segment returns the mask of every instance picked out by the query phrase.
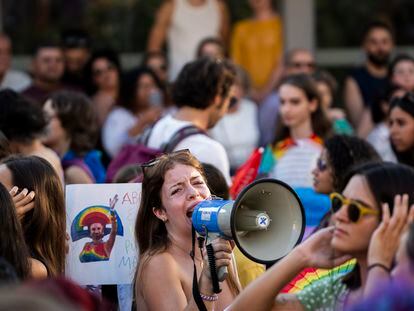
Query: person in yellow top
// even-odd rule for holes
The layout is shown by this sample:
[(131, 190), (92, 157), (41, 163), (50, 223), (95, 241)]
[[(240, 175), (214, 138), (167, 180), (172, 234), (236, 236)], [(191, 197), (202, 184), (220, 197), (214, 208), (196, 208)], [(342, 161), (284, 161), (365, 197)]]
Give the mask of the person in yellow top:
[(249, 74), (253, 83), (254, 90), (253, 97), (257, 100), (263, 99), (273, 88), (279, 79), (282, 73), (281, 62), (283, 51), (283, 37), (282, 22), (280, 17), (272, 7), (272, 0), (249, 0), (249, 4), (253, 11), (253, 17), (237, 22), (234, 27), (231, 40), (231, 49), (230, 53), (233, 61), (244, 68)]

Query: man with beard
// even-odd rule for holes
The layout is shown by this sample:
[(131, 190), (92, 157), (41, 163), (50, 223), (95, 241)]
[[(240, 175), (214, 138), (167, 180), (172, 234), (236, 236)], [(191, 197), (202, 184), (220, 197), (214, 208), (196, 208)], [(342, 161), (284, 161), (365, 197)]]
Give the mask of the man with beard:
[[(179, 74), (172, 88), (172, 99), (177, 109), (173, 114), (167, 115), (155, 123), (147, 140), (147, 147), (159, 149), (166, 144), (170, 142), (175, 133), (188, 126), (194, 126), (204, 132), (213, 127), (224, 115), (227, 112), (230, 102), (234, 100), (234, 87), (235, 73), (234, 66), (225, 60), (207, 58), (203, 58), (186, 64)], [(201, 133), (186, 137), (180, 141), (174, 150), (187, 149), (201, 162), (212, 164), (222, 172), (225, 177), (228, 184), (231, 184), (230, 175), (230, 166), (226, 151), (222, 145), (207, 135)]]
[(370, 108), (381, 96), (388, 86), (387, 69), (390, 56), (394, 47), (394, 42), (391, 28), (387, 24), (380, 22), (375, 22), (370, 24), (364, 34), (362, 47), (366, 55), (366, 60), (363, 66), (353, 70), (346, 80), (344, 89), (345, 103), (350, 119), (356, 130), (358, 136), (365, 138), (373, 127), (371, 116)]
[[(111, 252), (115, 242), (118, 227), (117, 222), (116, 215), (114, 211), (115, 206), (118, 201), (118, 195), (113, 196), (115, 197), (109, 200), (110, 210), (110, 217), (104, 214), (96, 212), (92, 213), (90, 217), (85, 219), (84, 225), (88, 225), (89, 234), (92, 239), (92, 242), (87, 242), (84, 246), (81, 253), (80, 252), (79, 258), (82, 263), (86, 262), (107, 261), (109, 260)], [(107, 242), (102, 241), (105, 234), (105, 227), (109, 222), (109, 217), (111, 224), (111, 228)]]
[(86, 262), (107, 261), (109, 260), (112, 249), (114, 245), (117, 231), (117, 226), (116, 217), (113, 213), (111, 216), (111, 223), (112, 225), (108, 240), (104, 243), (103, 239), (105, 232), (105, 226), (108, 218), (98, 218), (94, 221), (88, 226), (90, 236), (92, 241), (85, 244), (79, 256), (81, 262)]

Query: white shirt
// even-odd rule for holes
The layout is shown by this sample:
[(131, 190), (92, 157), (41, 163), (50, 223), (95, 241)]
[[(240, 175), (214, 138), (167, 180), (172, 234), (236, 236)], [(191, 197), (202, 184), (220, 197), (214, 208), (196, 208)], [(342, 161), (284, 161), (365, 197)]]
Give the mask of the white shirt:
[(323, 147), (310, 139), (300, 139), (295, 141), (296, 145), (289, 148), (277, 161), (270, 176), (285, 182), (291, 186), (298, 187), (306, 187), (311, 188), (313, 185), (313, 177), (311, 172), (315, 168), (317, 160)]
[(174, 81), (179, 72), (186, 63), (195, 59), (195, 55), (198, 44), (204, 39), (208, 37), (218, 37), (220, 25), (220, 10), (216, 0), (206, 0), (206, 3), (200, 6), (194, 6), (188, 3), (188, 0), (174, 0), (174, 10), (172, 14), (171, 24), (168, 31), (168, 46), (170, 66), (169, 71), (171, 81)]
[[(222, 172), (228, 184), (231, 185), (231, 180), (229, 172), (229, 161), (224, 147), (218, 142), (204, 134), (195, 134), (184, 139), (178, 144), (174, 150), (189, 149), (192, 154), (201, 162), (212, 164)], [(164, 144), (169, 142), (169, 141), (176, 132), (182, 128), (192, 124), (190, 121), (183, 121), (176, 119), (170, 115), (167, 115), (157, 122), (154, 127), (148, 142), (148, 147), (155, 148), (159, 148)]]
[(27, 88), (31, 85), (31, 80), (29, 76), (25, 73), (20, 71), (12, 70), (8, 70), (0, 84), (0, 89), (4, 89), (9, 88), (17, 92), (20, 92)]
[(366, 139), (375, 149), (384, 161), (388, 161), (396, 163), (397, 159), (392, 149), (390, 141), (390, 134), (388, 126), (383, 122), (377, 125), (376, 125), (374, 129), (370, 132)]
[(102, 128), (102, 143), (105, 150), (112, 158), (117, 155), (117, 154), (125, 144), (129, 143), (134, 141), (134, 137), (130, 137), (127, 132), (137, 123), (138, 119), (135, 115), (125, 108), (117, 106), (109, 113), (107, 118)]
[(233, 113), (227, 113), (216, 125), (210, 132), (211, 137), (221, 143), (224, 147), (229, 157), (230, 165), (233, 168), (237, 168), (245, 162), (249, 157), (258, 144), (259, 139), (258, 114), (258, 109), (255, 103), (248, 99), (243, 98), (239, 104), (238, 110)]

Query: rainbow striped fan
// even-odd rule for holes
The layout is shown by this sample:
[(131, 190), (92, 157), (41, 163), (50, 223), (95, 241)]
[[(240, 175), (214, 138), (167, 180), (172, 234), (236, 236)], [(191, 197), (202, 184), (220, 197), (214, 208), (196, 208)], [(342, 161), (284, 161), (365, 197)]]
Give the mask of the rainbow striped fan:
[(296, 293), (304, 289), (311, 284), (316, 281), (327, 278), (336, 278), (344, 275), (352, 271), (356, 264), (356, 260), (353, 259), (348, 261), (343, 264), (332, 269), (323, 269), (307, 268), (303, 270), (287, 285), (283, 288), (282, 293)]
[(91, 206), (84, 209), (76, 216), (72, 223), (71, 228), (71, 237), (73, 242), (86, 237), (89, 237), (89, 226), (94, 223), (101, 223), (104, 227), (104, 235), (111, 233), (111, 228), (106, 226), (111, 223), (111, 212), (113, 212), (116, 218), (117, 222), (117, 235), (123, 236), (123, 226), (120, 218), (116, 211), (111, 209), (106, 206), (97, 205), (95, 206)]

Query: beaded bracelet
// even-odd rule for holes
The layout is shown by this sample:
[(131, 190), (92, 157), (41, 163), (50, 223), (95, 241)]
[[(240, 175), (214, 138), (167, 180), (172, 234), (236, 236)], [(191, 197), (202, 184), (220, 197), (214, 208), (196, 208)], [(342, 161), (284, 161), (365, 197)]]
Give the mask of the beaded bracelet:
[(201, 296), (202, 300), (206, 301), (213, 302), (218, 300), (218, 295), (216, 294), (210, 295), (212, 296), (202, 294), (201, 292), (200, 294), (200, 298)]
[(389, 273), (390, 271), (391, 273), (391, 269), (383, 264), (379, 263), (376, 263), (369, 265), (367, 268), (368, 271), (372, 269), (372, 268), (379, 267), (383, 269), (384, 270)]

